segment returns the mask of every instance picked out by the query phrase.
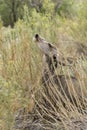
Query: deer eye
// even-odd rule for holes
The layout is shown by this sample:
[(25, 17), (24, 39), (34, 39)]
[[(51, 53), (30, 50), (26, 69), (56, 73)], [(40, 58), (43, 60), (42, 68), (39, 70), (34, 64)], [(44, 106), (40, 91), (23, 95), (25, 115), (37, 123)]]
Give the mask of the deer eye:
[(52, 47), (52, 46), (49, 42), (48, 44), (51, 49)]

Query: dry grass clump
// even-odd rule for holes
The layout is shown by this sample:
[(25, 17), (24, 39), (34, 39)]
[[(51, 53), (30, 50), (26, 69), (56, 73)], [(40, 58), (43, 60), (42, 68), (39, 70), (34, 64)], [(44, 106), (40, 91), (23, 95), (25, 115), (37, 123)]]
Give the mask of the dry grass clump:
[[(69, 72), (67, 75), (52, 75), (48, 70), (48, 75), (44, 75), (44, 84), (41, 83), (41, 87), (42, 86), (38, 91), (36, 91), (35, 95), (32, 95), (32, 99), (34, 103), (34, 107), (32, 109), (32, 111), (27, 111), (26, 108), (24, 108), (20, 109), (20, 110), (16, 116), (16, 126), (15, 124), (16, 129), (19, 128), (25, 130), (29, 129), (32, 130), (36, 130), (34, 129), (41, 130), (61, 130), (59, 129), (65, 130), (69, 130), (73, 129), (80, 130), (80, 129), (85, 130), (87, 129), (87, 117), (86, 119), (87, 113), (87, 94), (85, 81), (85, 77), (84, 77), (82, 81), (80, 79), (82, 75), (81, 76), (80, 74), (78, 78), (75, 74), (75, 77), (71, 77)], [(30, 104), (33, 106), (32, 103)], [(76, 69), (75, 67), (74, 70)], [(84, 75), (85, 76), (85, 73)]]
[[(8, 28), (9, 29), (3, 28), (0, 31), (0, 47), (1, 45), (0, 52), (0, 98), (0, 114), (1, 119), (0, 120), (4, 122), (6, 127), (8, 124), (7, 129), (10, 129), (12, 125), (15, 111), (16, 111), (21, 107), (25, 106), (29, 106), (29, 110), (31, 102), (30, 98), (32, 93), (31, 94), (32, 89), (35, 89), (36, 85), (37, 84), (39, 79), (40, 71), (39, 69), (41, 65), (37, 63), (40, 63), (40, 57), (37, 52), (37, 49), (38, 48), (33, 48), (33, 44), (31, 39), (29, 37), (29, 32), (28, 34), (27, 30), (21, 30), (21, 33), (20, 30)], [(38, 77), (36, 77), (36, 76), (38, 72)], [(33, 51), (35, 52), (33, 55)], [(37, 64), (37, 66), (35, 65)], [(30, 101), (29, 103), (29, 99)], [(3, 118), (4, 116), (4, 120)], [(37, 56), (36, 54), (37, 53)]]
[[(62, 70), (64, 73), (60, 75), (61, 74), (57, 73), (53, 75), (48, 71), (47, 73), (45, 72), (43, 79), (45, 83), (44, 84), (43, 90), (40, 91), (41, 96), (39, 97), (42, 97), (41, 101), (36, 101), (36, 98), (35, 100), (38, 107), (37, 110), (39, 116), (41, 121), (44, 122), (43, 125), (45, 124), (46, 125), (45, 128), (47, 130), (53, 129), (57, 130), (62, 129), (77, 129), (75, 130), (82, 129), (87, 129), (87, 119), (85, 118), (87, 114), (87, 96), (86, 85), (86, 81), (85, 83), (86, 76), (85, 72), (84, 72), (80, 62), (79, 63), (72, 67), (75, 69), (73, 70), (75, 75), (71, 76), (70, 73), (71, 70), (68, 67), (65, 73), (65, 67), (62, 67)], [(77, 67), (81, 68), (79, 70), (77, 74)]]

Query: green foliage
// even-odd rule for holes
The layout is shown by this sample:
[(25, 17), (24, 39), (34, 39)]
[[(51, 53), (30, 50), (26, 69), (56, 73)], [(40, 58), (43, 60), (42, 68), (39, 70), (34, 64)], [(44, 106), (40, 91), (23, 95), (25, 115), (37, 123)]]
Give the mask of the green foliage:
[[(48, 17), (55, 15), (56, 15), (55, 8), (55, 7), (57, 3), (57, 2), (55, 3), (51, 1), (53, 0), (45, 0), (41, 2), (41, 1), (37, 1), (35, 2), (34, 0), (34, 3), (37, 3), (34, 5), (32, 5), (32, 1), (24, 0), (26, 1), (17, 0), (13, 1), (15, 0), (2, 0), (0, 3), (0, 11), (1, 17), (3, 21), (3, 24), (6, 26), (11, 25), (13, 27), (15, 22), (19, 19), (21, 18), (22, 19), (24, 15), (24, 9), (25, 7), (23, 6), (27, 6), (28, 9), (31, 13), (31, 9), (35, 9), (37, 13), (38, 12), (42, 14), (47, 16)], [(59, 15), (60, 15), (67, 18), (72, 18), (72, 17), (77, 15), (77, 10), (78, 8), (76, 0), (75, 1), (71, 0), (72, 1), (66, 0), (62, 0), (61, 5), (58, 9), (57, 11)], [(41, 3), (41, 6), (39, 11), (37, 11), (38, 5)]]
[(50, 0), (44, 0), (41, 11), (42, 13), (48, 16), (53, 14), (54, 10), (54, 3)]
[(76, 3), (77, 5), (76, 1), (70, 0), (71, 1), (67, 0), (63, 0), (63, 1), (59, 9), (58, 10), (58, 14), (64, 17), (68, 18), (72, 18), (76, 16), (77, 12), (77, 8)]
[(79, 14), (78, 14), (81, 19), (84, 20), (82, 19), (87, 19), (87, 12), (86, 14), (87, 10), (87, 6), (86, 8), (87, 2), (87, 0), (83, 1), (79, 6)]
[(12, 0), (4, 0), (0, 1), (0, 14), (3, 21), (4, 26), (12, 25), (11, 26), (13, 27), (15, 22), (19, 19), (17, 18), (22, 18), (23, 16), (23, 7), (25, 3), (23, 1), (19, 0), (14, 0), (16, 1)]
[[(25, 24), (29, 27), (29, 32), (30, 30), (32, 35), (33, 33), (33, 36), (35, 32), (37, 32), (44, 35), (46, 38), (46, 34), (49, 34), (49, 38), (51, 34), (50, 35), (50, 30), (53, 23), (53, 22), (54, 21), (50, 22), (52, 19), (53, 15), (54, 14), (50, 13), (50, 11), (48, 11), (43, 13), (39, 13), (34, 9), (30, 10), (29, 11), (27, 6), (26, 6), (24, 6), (24, 20)], [(51, 9), (51, 13), (52, 11), (53, 13), (53, 9)]]
[[(83, 43), (86, 43), (87, 41), (87, 12), (86, 14), (87, 10), (86, 6), (87, 4), (87, 0), (85, 1), (81, 2), (83, 3), (78, 4), (78, 14), (76, 18), (71, 25), (70, 29), (71, 28), (72, 37), (73, 36), (75, 40), (76, 38), (78, 42), (79, 41)], [(72, 25), (73, 23), (73, 27)]]
[(4, 2), (0, 3), (0, 12), (1, 18), (3, 22), (4, 25), (8, 25), (10, 22), (9, 16), (10, 14), (10, 8), (8, 8), (7, 4), (3, 1)]

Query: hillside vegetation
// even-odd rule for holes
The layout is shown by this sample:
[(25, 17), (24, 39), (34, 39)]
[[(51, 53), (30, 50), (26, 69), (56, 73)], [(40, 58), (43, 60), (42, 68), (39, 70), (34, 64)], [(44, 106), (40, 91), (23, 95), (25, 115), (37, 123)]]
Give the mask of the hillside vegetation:
[[(80, 107), (78, 110), (75, 106), (68, 103), (68, 100), (63, 102), (69, 105), (69, 108), (66, 108), (59, 103), (59, 112), (56, 107), (52, 105), (54, 114), (57, 113), (61, 117), (62, 123), (57, 122), (57, 119), (51, 116), (56, 123), (52, 125), (52, 122), (44, 119), (42, 115), (40, 115), (39, 110), (37, 110), (42, 122), (54, 126), (58, 130), (67, 129), (71, 130), (73, 125), (74, 118), (77, 122), (79, 118), (87, 127), (87, 99), (84, 95), (83, 92), (87, 93), (87, 6), (87, 0), (80, 1), (68, 0), (63, 0), (61, 4), (59, 1), (58, 9), (56, 1), (46, 0), (42, 1), (42, 5), (38, 11), (37, 8), (39, 6), (32, 7), (25, 3), (21, 5), (17, 13), (17, 20), (10, 23), (7, 18), (9, 13), (6, 5), (5, 0), (1, 0), (3, 4), (1, 9), (0, 7), (0, 66), (0, 130), (13, 130), (14, 128), (15, 116), (20, 108), (25, 108), (26, 115), (32, 113), (36, 108), (36, 103), (42, 109), (45, 114), (49, 115), (50, 111), (41, 104), (40, 105), (42, 95), (45, 99), (49, 98), (42, 92), (43, 86), (40, 81), (41, 81), (43, 65), (42, 58), (42, 53), (34, 42), (33, 38), (36, 32), (55, 45), (61, 53), (63, 53), (64, 57), (71, 57), (78, 60), (73, 68), (74, 72), (73, 76), (74, 75), (78, 80), (79, 85), (82, 93), (82, 97), (83, 101), (78, 101), (78, 95), (76, 99)], [(53, 90), (55, 95), (59, 92), (55, 93), (56, 89), (54, 84), (54, 88)], [(70, 74), (68, 70), (65, 70), (69, 77)], [(57, 99), (53, 100), (58, 103)], [(80, 103), (83, 102), (84, 106)], [(85, 130), (87, 129), (87, 128), (82, 128)], [(45, 128), (45, 130), (50, 130), (46, 128)], [(68, 126), (71, 125), (69, 129)], [(36, 129), (39, 130), (39, 128)]]

